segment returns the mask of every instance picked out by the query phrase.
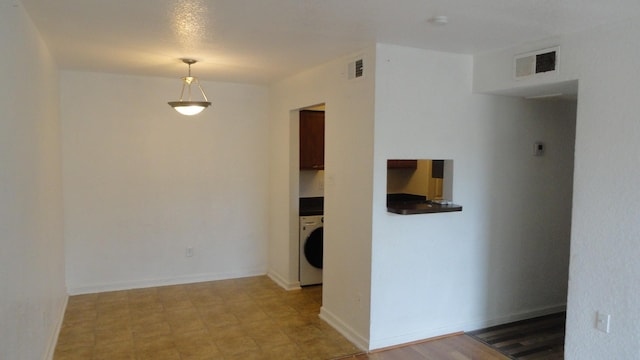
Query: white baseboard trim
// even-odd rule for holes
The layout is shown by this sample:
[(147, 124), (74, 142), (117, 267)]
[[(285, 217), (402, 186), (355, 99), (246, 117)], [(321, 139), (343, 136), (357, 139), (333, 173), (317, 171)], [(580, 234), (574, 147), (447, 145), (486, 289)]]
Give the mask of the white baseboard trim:
[(515, 313), (488, 320), (469, 323), (469, 325), (464, 327), (465, 331), (472, 331), (489, 327), (522, 320), (543, 316), (566, 311), (567, 307), (567, 303), (563, 303), (522, 312)]
[(299, 281), (298, 281), (291, 283), (286, 280), (281, 276), (277, 273), (272, 271), (268, 271), (267, 275), (270, 279), (283, 288), (288, 291), (295, 290), (300, 290), (301, 288)]
[(57, 343), (63, 322), (68, 302), (69, 296), (65, 296), (61, 306), (60, 307), (57, 318), (56, 325), (54, 332), (51, 337), (48, 344), (47, 351), (45, 355), (45, 360), (53, 360)]
[(444, 335), (460, 332), (462, 328), (458, 326), (454, 325), (452, 326), (448, 326), (430, 329), (426, 329), (410, 333), (378, 339), (371, 339), (369, 343), (370, 345), (370, 351), (378, 350), (401, 345), (412, 343), (419, 341), (426, 340)]
[(364, 337), (359, 334), (339, 318), (332, 313), (324, 307), (321, 307), (319, 317), (330, 325), (339, 332), (346, 338), (350, 341), (358, 348), (363, 351), (369, 351), (369, 341)]
[(490, 319), (482, 319), (459, 323), (436, 328), (426, 329), (410, 333), (389, 337), (369, 340), (370, 351), (391, 347), (428, 339), (444, 335), (460, 332), (466, 332), (517, 321), (528, 319), (551, 314), (566, 311), (566, 302), (565, 304), (555, 305), (511, 314)]
[(119, 282), (103, 284), (76, 286), (69, 286), (69, 295), (76, 295), (112, 291), (127, 290), (132, 289), (174, 285), (212, 281), (266, 275), (264, 270), (255, 269), (246, 271), (223, 273), (218, 273), (198, 274), (159, 279), (150, 279)]

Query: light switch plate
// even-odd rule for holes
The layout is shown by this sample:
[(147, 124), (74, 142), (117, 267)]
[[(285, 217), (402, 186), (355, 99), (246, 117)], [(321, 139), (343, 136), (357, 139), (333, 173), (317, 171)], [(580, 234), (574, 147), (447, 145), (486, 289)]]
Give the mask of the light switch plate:
[(544, 154), (545, 149), (545, 145), (543, 142), (537, 141), (539, 142), (534, 142), (533, 151), (533, 155), (536, 156), (543, 156)]
[(610, 320), (611, 316), (610, 314), (606, 314), (598, 311), (596, 315), (596, 328), (601, 331), (607, 333), (611, 332), (610, 331)]

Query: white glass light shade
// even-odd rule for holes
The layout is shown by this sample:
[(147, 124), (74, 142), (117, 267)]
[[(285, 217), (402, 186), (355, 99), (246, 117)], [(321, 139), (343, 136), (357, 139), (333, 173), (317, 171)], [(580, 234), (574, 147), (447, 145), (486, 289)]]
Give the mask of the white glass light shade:
[(168, 102), (168, 104), (174, 108), (178, 112), (181, 114), (190, 116), (199, 114), (211, 104), (210, 102), (200, 101), (175, 101), (173, 102)]

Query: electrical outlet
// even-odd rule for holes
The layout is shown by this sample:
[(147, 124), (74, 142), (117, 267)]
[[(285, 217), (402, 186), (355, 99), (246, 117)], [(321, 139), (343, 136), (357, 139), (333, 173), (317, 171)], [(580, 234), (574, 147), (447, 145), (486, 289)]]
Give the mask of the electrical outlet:
[(187, 247), (186, 250), (186, 257), (192, 257), (193, 255), (193, 248), (191, 247)]
[(602, 313), (598, 311), (596, 314), (596, 328), (601, 331), (605, 333), (610, 333), (610, 323), (611, 315), (609, 314)]

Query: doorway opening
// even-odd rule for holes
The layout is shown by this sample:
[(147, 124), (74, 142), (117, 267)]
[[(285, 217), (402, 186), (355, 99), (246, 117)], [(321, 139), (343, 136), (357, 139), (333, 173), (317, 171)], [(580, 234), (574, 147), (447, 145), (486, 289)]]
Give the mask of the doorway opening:
[[(501, 195), (518, 197), (524, 201), (509, 209), (508, 213), (515, 213), (514, 222), (505, 227), (499, 220), (505, 212), (497, 211), (488, 215), (488, 229), (493, 233), (511, 234), (500, 241), (492, 241), (487, 248), (487, 262), (505, 264), (499, 267), (491, 267), (486, 276), (488, 292), (509, 288), (511, 296), (526, 294), (531, 289), (537, 289), (542, 298), (528, 305), (532, 310), (524, 314), (514, 315), (486, 325), (487, 329), (469, 329), (489, 344), (500, 337), (513, 335), (511, 329), (516, 328), (533, 336), (557, 340), (548, 342), (549, 348), (543, 351), (552, 351), (561, 357), (564, 344), (569, 277), (572, 218), (574, 163), (578, 94), (577, 81), (562, 84), (562, 91), (558, 91), (560, 85), (515, 90), (507, 95), (519, 96), (523, 116), (509, 121), (521, 121), (523, 127), (516, 132), (501, 132), (499, 139), (518, 139), (522, 144), (514, 148), (521, 150), (516, 162), (511, 162), (506, 172), (501, 166), (502, 172), (489, 171), (491, 182)], [(525, 358), (529, 350), (514, 344), (509, 355), (513, 358)], [(494, 165), (506, 161), (499, 147), (492, 158)], [(495, 308), (495, 303), (487, 302), (487, 312)], [(547, 328), (539, 327), (540, 323), (548, 324)], [(510, 251), (500, 251), (508, 246)], [(485, 337), (489, 330), (493, 335)], [(496, 132), (503, 130), (496, 127)]]
[(300, 225), (299, 229), (298, 256), (298, 279), (300, 286), (322, 285), (322, 272), (324, 256), (324, 164), (325, 142), (325, 104), (318, 104), (300, 109), (299, 114), (299, 173), (298, 184)]

